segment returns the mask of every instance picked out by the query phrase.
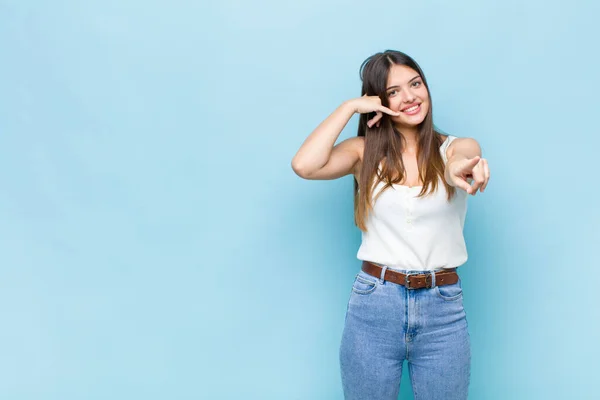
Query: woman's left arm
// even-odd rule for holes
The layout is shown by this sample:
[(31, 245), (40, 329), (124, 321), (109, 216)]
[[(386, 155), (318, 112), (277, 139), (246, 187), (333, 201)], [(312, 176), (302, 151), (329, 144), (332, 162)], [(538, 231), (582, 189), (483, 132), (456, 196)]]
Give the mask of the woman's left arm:
[[(489, 183), (490, 173), (488, 163), (486, 159), (481, 157), (482, 153), (479, 145), (475, 139), (469, 138), (456, 138), (448, 147), (446, 153), (448, 161), (446, 165), (445, 174), (446, 182), (452, 186), (458, 187), (464, 190), (471, 195), (475, 195), (479, 189), (482, 194)], [(468, 179), (473, 179), (472, 184), (468, 183)]]

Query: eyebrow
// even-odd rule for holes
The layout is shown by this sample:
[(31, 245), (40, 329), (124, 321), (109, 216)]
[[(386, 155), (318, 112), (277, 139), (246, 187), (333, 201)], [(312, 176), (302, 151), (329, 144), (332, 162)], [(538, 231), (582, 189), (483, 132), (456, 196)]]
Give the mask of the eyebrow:
[[(418, 78), (420, 78), (420, 75), (418, 75), (414, 77), (410, 80), (407, 82), (409, 83)], [(398, 85), (393, 85), (395, 86), (391, 86), (386, 89), (386, 91), (392, 89), (392, 88), (396, 88), (400, 86)]]

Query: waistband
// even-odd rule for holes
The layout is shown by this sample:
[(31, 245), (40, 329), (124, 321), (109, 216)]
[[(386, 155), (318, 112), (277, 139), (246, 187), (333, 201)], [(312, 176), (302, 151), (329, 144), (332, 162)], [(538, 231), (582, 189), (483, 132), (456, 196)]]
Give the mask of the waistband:
[(433, 287), (433, 275), (435, 275), (435, 285), (440, 286), (452, 284), (458, 282), (459, 278), (455, 268), (449, 269), (442, 269), (430, 271), (422, 271), (403, 273), (385, 266), (382, 267), (368, 261), (363, 261), (361, 270), (372, 276), (404, 286), (408, 289), (429, 288)]

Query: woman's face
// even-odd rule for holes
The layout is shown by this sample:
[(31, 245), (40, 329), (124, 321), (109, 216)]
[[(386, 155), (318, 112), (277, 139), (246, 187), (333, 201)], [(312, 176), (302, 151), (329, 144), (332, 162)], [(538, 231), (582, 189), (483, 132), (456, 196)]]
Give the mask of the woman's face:
[(391, 120), (398, 126), (403, 127), (415, 127), (421, 123), (425, 118), (429, 110), (429, 98), (428, 91), (419, 73), (407, 66), (393, 64), (387, 78), (386, 93), (389, 103), (389, 108), (393, 110), (402, 113), (398, 116), (390, 116)]

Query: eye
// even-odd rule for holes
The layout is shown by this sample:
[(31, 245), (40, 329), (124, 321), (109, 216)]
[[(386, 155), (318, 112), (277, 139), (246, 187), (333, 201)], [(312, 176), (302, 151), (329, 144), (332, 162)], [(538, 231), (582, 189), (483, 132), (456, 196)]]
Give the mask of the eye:
[(421, 83), (420, 81), (416, 81), (412, 83), (412, 86), (414, 87), (418, 87), (422, 84)]
[(390, 97), (394, 95), (397, 91), (395, 90), (391, 90), (393, 91), (388, 92), (388, 97)]

